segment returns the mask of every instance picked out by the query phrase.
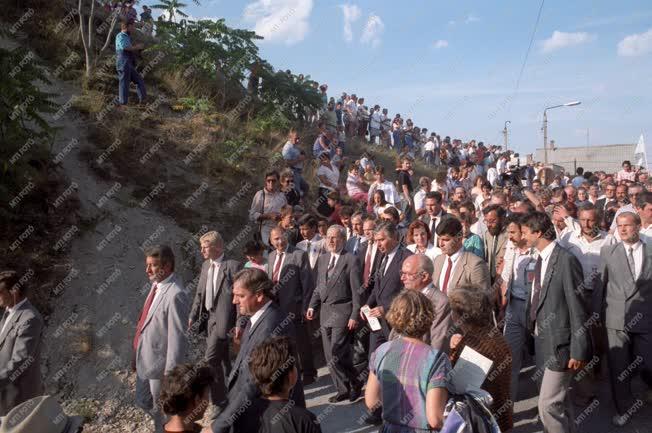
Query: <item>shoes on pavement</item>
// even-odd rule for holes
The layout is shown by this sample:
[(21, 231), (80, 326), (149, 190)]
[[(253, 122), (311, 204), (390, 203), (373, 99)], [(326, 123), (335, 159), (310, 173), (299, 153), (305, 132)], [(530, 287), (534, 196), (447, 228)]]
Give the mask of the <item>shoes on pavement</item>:
[(362, 395), (360, 386), (354, 386), (350, 388), (349, 396), (349, 400), (350, 402), (354, 402), (358, 400), (361, 396)]
[(349, 398), (349, 395), (344, 393), (339, 393), (339, 392), (335, 395), (330, 397), (328, 400), (331, 403), (335, 403), (343, 401)]
[(618, 427), (621, 427), (625, 425), (629, 422), (631, 416), (627, 415), (614, 415), (612, 418), (612, 424)]
[(380, 425), (382, 424), (382, 420), (381, 416), (374, 414), (372, 414), (365, 418), (364, 422), (367, 424), (376, 425)]

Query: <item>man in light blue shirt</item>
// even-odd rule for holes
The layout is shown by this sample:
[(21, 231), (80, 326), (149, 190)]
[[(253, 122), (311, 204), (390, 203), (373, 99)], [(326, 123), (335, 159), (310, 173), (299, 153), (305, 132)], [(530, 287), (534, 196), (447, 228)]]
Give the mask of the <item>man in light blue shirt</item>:
[(116, 65), (119, 81), (119, 105), (127, 105), (128, 101), (129, 86), (132, 81), (137, 85), (137, 94), (139, 99), (139, 103), (143, 103), (146, 96), (146, 91), (144, 82), (142, 76), (137, 72), (135, 62), (135, 52), (143, 49), (143, 44), (132, 44), (130, 35), (134, 28), (133, 21), (122, 20), (121, 25), (121, 31), (116, 37), (115, 45), (116, 51)]

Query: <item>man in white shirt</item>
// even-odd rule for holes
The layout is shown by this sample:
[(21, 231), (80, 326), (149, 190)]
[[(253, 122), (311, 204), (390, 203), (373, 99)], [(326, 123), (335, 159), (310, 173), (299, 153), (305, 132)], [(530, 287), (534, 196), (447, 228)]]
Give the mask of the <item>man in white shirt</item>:
[(511, 215), (506, 222), (506, 230), (509, 240), (505, 254), (504, 266), (501, 274), (503, 282), (501, 289), (502, 300), (501, 305), (505, 307), (504, 334), (512, 353), (512, 377), (510, 389), (510, 397), (512, 401), (517, 401), (518, 381), (528, 335), (527, 302), (530, 291), (536, 259), (535, 251), (527, 245), (526, 241), (522, 234), (521, 228), (522, 216), (518, 215)]
[(323, 245), (323, 240), (318, 231), (318, 223), (314, 216), (310, 215), (306, 215), (299, 220), (299, 230), (303, 240), (297, 243), (296, 247), (301, 250), (307, 253), (309, 260), (311, 269), (314, 273), (317, 261), (319, 255), (325, 251)]
[(395, 186), (392, 182), (387, 181), (384, 177), (384, 167), (379, 165), (374, 169), (376, 180), (371, 186), (369, 190), (369, 203), (372, 208), (374, 204), (373, 199), (373, 195), (376, 190), (382, 190), (385, 195), (385, 199), (389, 204), (394, 205), (400, 202), (400, 198)]
[(370, 117), (370, 122), (369, 126), (370, 134), (370, 141), (374, 144), (379, 144), (380, 131), (381, 123), (382, 119), (380, 111), (380, 105), (375, 105), (372, 113)]
[(621, 164), (623, 169), (616, 174), (616, 182), (627, 181), (634, 182), (636, 178), (636, 172), (633, 171), (630, 161), (626, 160)]
[(414, 209), (416, 213), (417, 217), (419, 217), (426, 214), (425, 203), (425, 198), (427, 193), (430, 192), (431, 186), (431, 179), (424, 176), (419, 179), (419, 184), (420, 188), (414, 195), (413, 199)]

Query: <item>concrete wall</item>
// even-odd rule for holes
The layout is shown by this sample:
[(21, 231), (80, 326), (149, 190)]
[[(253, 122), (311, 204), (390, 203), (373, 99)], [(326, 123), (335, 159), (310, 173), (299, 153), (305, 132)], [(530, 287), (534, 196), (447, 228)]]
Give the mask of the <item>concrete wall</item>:
[[(576, 147), (559, 147), (554, 150), (548, 150), (548, 163), (555, 164), (563, 167), (567, 172), (574, 173), (576, 167), (582, 167), (587, 171), (603, 170), (609, 172), (615, 172), (621, 169), (621, 165), (624, 160), (630, 160), (634, 165), (636, 162), (634, 155), (636, 144), (617, 144), (615, 145), (599, 145)], [(538, 161), (545, 161), (544, 149), (537, 149), (535, 159)]]

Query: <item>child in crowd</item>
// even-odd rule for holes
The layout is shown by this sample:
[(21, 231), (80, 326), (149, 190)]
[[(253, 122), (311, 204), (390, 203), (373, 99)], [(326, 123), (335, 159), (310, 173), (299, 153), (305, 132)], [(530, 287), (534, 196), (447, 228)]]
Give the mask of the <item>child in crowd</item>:
[(320, 427), (316, 420), (316, 416), (306, 409), (295, 405), (289, 399), (290, 391), (298, 381), (298, 371), (296, 365), (296, 353), (288, 337), (274, 337), (258, 345), (253, 351), (249, 360), (249, 369), (252, 377), (261, 391), (261, 397), (253, 400), (251, 406), (247, 408), (245, 416), (239, 417), (234, 430), (250, 433), (264, 432), (285, 433), (321, 433)]
[(166, 433), (197, 433), (201, 431), (201, 426), (195, 422), (201, 420), (208, 405), (209, 391), (213, 378), (212, 370), (206, 365), (179, 364), (165, 375), (161, 385), (161, 392), (159, 402), (164, 413), (170, 417), (164, 427)]
[(245, 244), (243, 252), (248, 261), (245, 263), (244, 268), (256, 268), (265, 271), (266, 260), (265, 256), (266, 256), (265, 246), (261, 243), (254, 240), (250, 240)]

